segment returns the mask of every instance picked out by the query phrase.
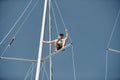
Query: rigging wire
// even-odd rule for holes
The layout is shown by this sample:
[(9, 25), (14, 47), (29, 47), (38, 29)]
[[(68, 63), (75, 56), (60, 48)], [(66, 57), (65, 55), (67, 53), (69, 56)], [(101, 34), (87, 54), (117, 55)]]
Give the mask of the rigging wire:
[[(113, 26), (113, 27), (109, 40), (107, 45), (107, 49), (108, 49), (110, 45), (114, 32), (119, 18), (120, 14), (120, 9), (119, 9), (115, 22)], [(108, 64), (107, 66), (108, 62), (108, 53), (109, 55), (108, 50), (107, 50), (106, 50), (106, 63), (105, 67), (106, 65), (105, 70), (105, 80), (107, 80), (107, 74), (108, 68), (107, 70)]]
[(44, 71), (44, 66), (45, 66), (43, 62), (41, 65), (40, 71), (43, 71), (42, 79), (44, 77), (44, 73), (43, 69)]
[(44, 80), (44, 74), (46, 74), (47, 80), (49, 80), (48, 74), (45, 67), (46, 61), (44, 61), (43, 64), (43, 71), (42, 80)]
[(59, 32), (57, 23), (54, 10), (52, 3), (51, 1), (51, 5), (53, 16), (54, 20), (57, 33), (58, 36), (59, 34)]
[(9, 46), (7, 46), (4, 50), (0, 56), (1, 57), (4, 55)]
[[(48, 19), (49, 17), (49, 39), (51, 42), (52, 38), (52, 24), (51, 17), (52, 19), (51, 14), (51, 0), (48, 1), (49, 9), (49, 13), (48, 11), (49, 15)], [(50, 63), (49, 67), (50, 71), (49, 70), (50, 76), (50, 78), (48, 79), (53, 80), (53, 76), (52, 72), (53, 74), (53, 69), (52, 65), (53, 63), (53, 59), (51, 55), (50, 59)], [(52, 44), (49, 44), (49, 54), (53, 53), (52, 52)], [(54, 21), (55, 21), (55, 20), (54, 19)]]
[(119, 9), (115, 22), (113, 26), (112, 32), (111, 33), (107, 46), (107, 48), (109, 48), (112, 38), (113, 35), (118, 21), (120, 14), (120, 9)]
[(34, 65), (34, 63), (32, 63), (29, 68), (24, 79), (24, 80), (28, 80), (27, 79), (30, 74), (30, 71), (31, 69)]
[(28, 19), (30, 15), (33, 11), (37, 4), (38, 4), (39, 0), (37, 0), (35, 4), (34, 4), (32, 8), (24, 20), (21, 24), (17, 31), (16, 32), (11, 40), (2, 53), (1, 57), (5, 54), (6, 50), (10, 47), (15, 39), (17, 34), (19, 33), (23, 26), (23, 25)]
[[(21, 24), (19, 28), (10, 42), (6, 48), (3, 52), (4, 53), (0, 56), (4, 56), (3, 55), (9, 46), (11, 46), (11, 45), (13, 42), (15, 38), (15, 37), (21, 29), (23, 25), (24, 24), (31, 13), (32, 11), (32, 9), (34, 9), (33, 7), (30, 12), (24, 20), (22, 24)], [(74, 79), (75, 80), (76, 80), (75, 66), (74, 58), (74, 54), (73, 47), (72, 45), (72, 55), (73, 65)], [(30, 73), (33, 72), (33, 69), (34, 65), (32, 63), (26, 75), (24, 80), (26, 80)], [(67, 29), (63, 20), (62, 16), (58, 7), (59, 6), (57, 6), (59, 14), (63, 23), (65, 30), (67, 30)], [(54, 17), (55, 23), (57, 32), (58, 34), (58, 28), (55, 15), (54, 16), (54, 11), (52, 6), (52, 10)], [(10, 30), (8, 34), (5, 38), (5, 39), (3, 37), (4, 41), (11, 32), (14, 28)], [(44, 70), (48, 80), (49, 80), (47, 72), (45, 68), (44, 69)], [(31, 67), (32, 67), (32, 71), (30, 72)], [(1, 42), (0, 42), (1, 45), (3, 43)], [(69, 39), (71, 40), (71, 38)], [(37, 6), (37, 3), (36, 4)], [(57, 4), (57, 3), (56, 2), (56, 4)], [(16, 22), (16, 24), (17, 24), (17, 23)], [(72, 42), (73, 41), (71, 41), (71, 42)], [(44, 64), (45, 66), (45, 63)], [(32, 73), (32, 74), (33, 74), (34, 73)], [(31, 78), (32, 80), (32, 77)]]
[(4, 42), (9, 35), (16, 26), (25, 13), (31, 4), (32, 2), (32, 0), (30, 0), (30, 1), (22, 13), (18, 18), (12, 27), (9, 31), (3, 38), (0, 43), (0, 45)]
[(73, 68), (74, 80), (76, 80), (76, 70), (75, 65), (75, 61), (74, 56), (75, 58), (74, 54), (74, 50), (73, 45), (71, 46), (72, 58)]
[(44, 72), (43, 70), (42, 76), (42, 80), (44, 80)]
[[(68, 33), (68, 30), (63, 19), (60, 9), (56, 1), (57, 0), (54, 0), (56, 7), (58, 11), (58, 13), (60, 17), (64, 27), (66, 33)], [(72, 43), (72, 40), (70, 36), (69, 37), (70, 43)]]
[[(75, 65), (74, 52), (73, 45), (71, 48), (72, 56), (73, 68), (74, 80), (76, 80), (76, 72)], [(68, 33), (68, 30), (65, 24), (62, 16), (60, 10), (56, 1), (57, 0), (54, 0), (56, 6), (60, 17), (62, 21), (64, 28), (66, 33)], [(52, 3), (51, 1), (51, 4), (53, 15), (55, 22), (57, 32), (58, 34), (58, 28), (55, 15)], [(70, 41), (72, 43), (71, 37), (69, 35)]]
[(33, 75), (35, 64), (33, 62), (33, 66), (31, 72), (31, 80), (33, 80)]
[(26, 17), (18, 29), (14, 36), (16, 36), (19, 32), (23, 26), (23, 25), (28, 19), (30, 15), (33, 11), (34, 9), (37, 5), (39, 1), (39, 0), (36, 1), (36, 2)]
[[(56, 1), (57, 0), (54, 0), (56, 6), (60, 17), (62, 21), (64, 28), (66, 33), (68, 33), (68, 30), (65, 24), (62, 16), (60, 10)], [(76, 72), (75, 65), (74, 52), (73, 46), (71, 46), (72, 55), (73, 67), (74, 79), (75, 80), (76, 80)], [(69, 35), (70, 41), (71, 44), (72, 42), (71, 37)]]
[(13, 37), (6, 47), (3, 51), (1, 55), (0, 56), (1, 57), (4, 55), (7, 50), (12, 44), (15, 38), (16, 37)]
[(44, 66), (45, 68), (44, 62), (42, 63), (43, 69), (42, 76), (42, 80), (44, 80)]
[(64, 28), (67, 29), (66, 25), (65, 24), (61, 13), (57, 3), (56, 0), (54, 0), (56, 7), (58, 11), (60, 17), (62, 21)]
[[(48, 80), (49, 80), (48, 74), (46, 70), (46, 68), (44, 68), (44, 70)], [(44, 64), (45, 66), (45, 63)]]

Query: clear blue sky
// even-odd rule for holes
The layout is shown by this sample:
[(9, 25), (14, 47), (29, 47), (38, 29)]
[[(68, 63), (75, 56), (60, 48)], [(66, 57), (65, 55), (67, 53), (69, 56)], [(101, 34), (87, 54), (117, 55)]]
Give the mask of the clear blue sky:
[[(106, 55), (105, 52), (109, 38), (119, 10), (120, 8), (120, 1), (118, 0), (56, 0), (58, 4), (62, 14), (65, 24), (67, 27), (71, 38), (73, 42), (74, 50), (75, 63), (76, 73), (77, 80), (104, 80), (105, 76), (105, 59)], [(27, 20), (23, 25), (23, 26), (18, 34), (17, 34), (15, 39), (12, 45), (8, 48), (3, 56), (16, 57), (26, 58), (31, 59), (37, 59), (39, 44), (40, 30), (41, 26), (42, 16), (43, 6), (44, 0), (39, 0), (38, 4), (37, 5)], [(25, 8), (30, 1), (31, 0), (0, 0), (0, 42), (14, 24)], [(71, 48), (67, 48), (65, 51), (53, 57), (53, 70), (54, 80), (73, 80), (73, 72), (72, 61)], [(23, 80), (31, 63), (27, 62), (16, 61), (0, 60), (0, 80)], [(108, 80), (120, 80), (120, 54), (115, 54), (117, 53), (110, 52), (108, 58)], [(33, 6), (37, 0), (33, 0), (30, 6), (24, 15), (10, 34), (0, 47), (0, 54), (3, 54), (2, 53), (9, 42), (26, 17)], [(120, 31), (120, 18), (119, 18), (109, 47), (115, 49), (120, 50), (120, 35), (119, 37)], [(53, 9), (55, 10), (58, 26), (59, 32), (63, 32), (64, 34), (64, 28), (60, 18), (57, 12), (56, 8)], [(43, 56), (43, 57), (49, 54), (48, 51), (49, 53), (48, 45), (44, 43)], [(53, 21), (53, 33), (52, 39), (55, 39), (57, 36), (55, 29), (55, 26)], [(46, 25), (45, 34), (45, 40), (48, 40), (48, 24)], [(49, 61), (47, 61), (46, 64), (46, 69), (49, 75)], [(53, 0), (52, 0), (53, 4), (54, 8), (55, 7)], [(46, 75), (44, 79), (45, 80), (47, 80)], [(47, 17), (47, 21), (48, 23), (48, 19)], [(30, 80), (30, 76), (29, 79), (27, 80)]]

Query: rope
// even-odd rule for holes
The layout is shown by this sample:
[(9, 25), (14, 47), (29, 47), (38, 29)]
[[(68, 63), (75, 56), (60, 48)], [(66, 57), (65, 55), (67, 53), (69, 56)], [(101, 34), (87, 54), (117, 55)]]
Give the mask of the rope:
[(59, 34), (58, 27), (55, 15), (54, 9), (51, 1), (51, 5), (53, 16), (54, 20), (57, 33), (58, 36)]
[[(56, 0), (54, 0), (56, 6), (58, 11), (58, 13), (60, 17), (64, 27), (66, 33), (68, 33), (68, 30), (66, 26), (61, 13), (57, 3)], [(69, 37), (70, 43), (72, 43), (72, 40), (70, 36)]]
[(114, 24), (113, 27), (109, 40), (107, 46), (107, 48), (109, 48), (112, 38), (114, 32), (119, 18), (120, 14), (120, 8), (118, 13)]
[(42, 76), (42, 80), (44, 80), (44, 72), (44, 70), (42, 74), (43, 74)]
[[(40, 71), (44, 68), (44, 64), (42, 62), (41, 66)], [(44, 72), (43, 70), (43, 74), (44, 76)], [(43, 79), (43, 76), (42, 77)]]
[(42, 80), (44, 80), (44, 75), (45, 73), (48, 80), (49, 80), (48, 74), (45, 68), (45, 64), (46, 62), (45, 60), (42, 64), (43, 70), (43, 74), (42, 72), (43, 76), (42, 74)]
[(105, 80), (107, 80), (107, 75), (108, 69), (107, 68), (108, 64), (107, 66), (108, 62), (108, 51), (106, 51), (106, 59), (105, 70)]
[[(68, 31), (67, 27), (66, 27), (61, 13), (57, 3), (56, 0), (54, 0), (56, 6), (60, 17), (64, 27), (66, 33), (68, 33)], [(51, 1), (51, 3), (53, 15), (55, 22), (57, 34), (60, 35), (57, 33), (59, 33), (57, 24), (55, 14), (54, 9), (52, 3)], [(71, 37), (69, 36), (70, 43), (72, 43)]]
[(39, 1), (40, 0), (37, 0), (35, 4), (34, 4), (32, 8), (24, 20), (16, 32), (14, 36), (16, 36), (19, 32), (23, 26), (23, 25), (28, 19), (30, 15), (33, 11), (34, 9), (37, 5)]
[(35, 65), (33, 62), (33, 66), (31, 72), (31, 80), (33, 80), (33, 73)]
[[(108, 42), (107, 47), (108, 48), (109, 48), (113, 35), (118, 21), (120, 14), (120, 9), (119, 9), (115, 22), (113, 26), (113, 28)], [(108, 54), (109, 54), (107, 50), (106, 51), (106, 62), (105, 75), (105, 80), (107, 80), (107, 72), (108, 70), (107, 68), (108, 64), (107, 66), (108, 62)]]
[(26, 17), (18, 29), (14, 35), (14, 36), (11, 40), (8, 45), (4, 50), (5, 51), (3, 51), (1, 56), (3, 56), (8, 48), (9, 48), (15, 39), (17, 34), (19, 33), (22, 28), (24, 23), (26, 22), (30, 15), (33, 11), (37, 4), (38, 4), (39, 0), (36, 1), (36, 2)]
[(74, 80), (76, 80), (76, 72), (75, 63), (74, 54), (74, 50), (72, 45), (71, 47), (72, 56), (73, 68)]
[[(36, 63), (32, 63), (29, 68), (24, 79), (25, 80), (27, 80), (28, 76), (32, 75), (31, 76), (31, 80), (33, 80), (33, 73)], [(30, 72), (30, 70), (31, 70), (31, 71)]]
[(1, 55), (1, 57), (4, 55), (7, 50), (12, 44), (15, 38), (14, 36), (9, 43), (3, 51)]
[(54, 0), (55, 4), (59, 14), (63, 24), (65, 29), (67, 29), (67, 27), (65, 25), (62, 15), (59, 8), (57, 3), (56, 0)]
[(8, 45), (4, 50), (0, 56), (1, 57), (4, 55), (6, 51), (9, 47)]
[[(61, 19), (66, 33), (68, 33), (67, 27), (65, 26), (65, 24), (59, 8), (57, 2), (54, 0), (56, 6), (58, 11), (59, 15)], [(58, 35), (59, 35), (59, 31), (58, 31), (58, 25), (57, 25), (56, 16), (55, 16), (54, 8), (53, 8), (52, 2), (51, 2), (52, 13), (53, 13), (54, 22), (55, 22), (56, 30)], [(73, 61), (73, 74), (74, 74), (74, 80), (76, 80), (76, 72), (75, 71), (74, 51), (73, 51), (73, 45), (71, 51), (72, 51), (72, 61)], [(52, 56), (56, 54), (59, 52), (64, 49), (64, 48), (57, 52), (54, 52), (51, 55), (49, 55), (41, 60), (43, 61), (49, 58), (50, 56)], [(48, 80), (49, 80), (48, 75), (47, 73), (46, 70), (45, 70)], [(72, 43), (71, 37), (69, 36), (70, 39), (70, 43)], [(71, 46), (71, 44), (69, 44), (69, 46), (68, 47)], [(42, 80), (44, 79), (42, 78)], [(66, 48), (66, 47), (65, 48)], [(45, 68), (44, 68), (45, 69)], [(43, 76), (44, 76), (44, 75)]]
[(17, 24), (23, 16), (26, 11), (29, 7), (32, 1), (33, 0), (30, 0), (30, 1), (22, 13), (18, 18), (10, 30), (1, 41), (0, 44), (1, 45), (9, 35), (16, 26)]
[[(43, 73), (42, 73), (42, 80), (44, 80), (44, 68), (45, 67), (43, 63)], [(43, 62), (44, 63), (44, 62)]]
[(29, 68), (24, 79), (24, 80), (28, 80), (27, 79), (30, 73), (30, 71), (34, 64), (32, 63)]
[(44, 64), (44, 68), (43, 69), (45, 73), (48, 80), (49, 80), (48, 74), (45, 67), (45, 62), (42, 64)]

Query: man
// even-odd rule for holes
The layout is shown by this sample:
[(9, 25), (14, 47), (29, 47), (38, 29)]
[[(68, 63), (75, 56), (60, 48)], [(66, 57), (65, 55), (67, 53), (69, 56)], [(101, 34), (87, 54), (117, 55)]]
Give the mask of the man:
[(64, 34), (59, 34), (58, 39), (57, 39), (50, 41), (43, 41), (43, 43), (54, 44), (55, 46), (55, 51), (57, 51), (64, 47), (66, 43), (67, 39), (68, 41), (69, 36), (67, 30), (66, 31), (66, 37), (64, 37)]

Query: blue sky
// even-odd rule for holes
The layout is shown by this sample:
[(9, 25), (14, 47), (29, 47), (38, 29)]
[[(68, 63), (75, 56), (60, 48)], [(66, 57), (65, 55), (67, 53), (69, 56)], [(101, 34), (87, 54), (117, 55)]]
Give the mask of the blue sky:
[[(68, 29), (68, 31), (73, 43), (74, 53), (75, 62), (76, 74), (77, 80), (104, 80), (105, 76), (105, 59), (106, 55), (105, 51), (107, 47), (107, 43), (108, 43), (111, 32), (116, 19), (116, 17), (120, 8), (120, 1), (118, 0), (65, 0), (56, 0), (60, 9), (64, 22)], [(16, 57), (32, 59), (37, 59), (39, 44), (39, 40), (41, 27), (42, 17), (43, 6), (44, 0), (39, 0), (39, 2), (23, 25), (21, 29), (17, 35), (12, 45), (8, 48), (3, 56)], [(0, 3), (0, 42), (17, 20), (27, 5), (30, 1), (31, 0), (1, 0)], [(65, 51), (53, 57), (53, 74), (54, 80), (73, 80), (73, 68), (72, 59), (71, 48), (67, 48)], [(0, 60), (0, 80), (23, 80), (31, 63), (28, 62), (16, 61)], [(108, 59), (108, 80), (119, 80), (120, 78), (120, 54), (118, 54), (113, 52), (109, 52)], [(3, 44), (0, 45), (0, 53), (1, 55), (4, 50), (9, 42), (25, 19), (36, 2), (38, 0), (33, 0), (30, 6), (27, 10), (24, 15), (17, 24), (13, 30), (3, 43)], [(115, 49), (120, 50), (120, 35), (119, 37), (120, 31), (120, 17), (117, 22), (115, 30), (109, 47)], [(63, 24), (58, 13), (53, 0), (52, 0), (55, 13), (57, 20), (57, 21), (59, 32), (65, 33), (64, 29)], [(44, 44), (43, 51), (43, 57), (49, 54), (49, 49), (47, 44)], [(48, 40), (48, 17), (47, 19), (45, 31), (45, 40)], [(57, 36), (55, 26), (53, 21), (53, 28), (52, 39), (55, 39)], [(47, 70), (49, 76), (49, 61), (46, 61), (46, 65), (45, 69)], [(46, 75), (43, 80), (47, 80)], [(30, 77), (27, 79), (30, 80)], [(32, 74), (35, 74), (35, 70), (34, 73)]]

